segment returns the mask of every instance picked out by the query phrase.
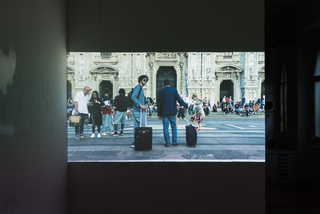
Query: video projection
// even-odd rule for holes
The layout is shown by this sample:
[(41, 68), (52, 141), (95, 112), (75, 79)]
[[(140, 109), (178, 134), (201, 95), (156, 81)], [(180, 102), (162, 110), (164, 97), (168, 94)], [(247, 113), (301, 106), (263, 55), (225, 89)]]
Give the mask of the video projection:
[[(130, 52), (68, 52), (67, 57), (67, 99), (68, 145), (68, 162), (103, 162), (124, 161), (169, 162), (174, 161), (265, 162), (265, 57), (264, 52)], [(141, 145), (138, 138), (142, 134), (149, 133)], [(163, 108), (171, 108), (170, 115), (165, 114)], [(173, 104), (171, 94), (178, 93)], [(139, 128), (135, 131), (138, 126), (145, 127), (138, 135)], [(80, 117), (82, 122), (76, 123)], [(133, 90), (133, 96), (128, 95)], [(177, 96), (184, 102), (179, 102)]]

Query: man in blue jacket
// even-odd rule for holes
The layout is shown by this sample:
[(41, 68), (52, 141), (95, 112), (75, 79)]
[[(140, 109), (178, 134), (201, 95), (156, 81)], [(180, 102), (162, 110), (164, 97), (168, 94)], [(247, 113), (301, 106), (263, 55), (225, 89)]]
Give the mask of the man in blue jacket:
[(159, 119), (162, 119), (163, 125), (163, 130), (165, 142), (166, 142), (165, 147), (170, 147), (170, 139), (168, 130), (169, 126), (169, 122), (170, 123), (172, 130), (172, 136), (173, 146), (176, 147), (178, 146), (177, 139), (177, 128), (176, 123), (177, 105), (176, 101), (177, 101), (182, 105), (188, 108), (188, 104), (183, 101), (175, 88), (170, 87), (170, 81), (167, 79), (165, 79), (164, 82), (165, 87), (158, 92), (157, 101), (158, 111), (158, 115)]
[[(134, 87), (131, 97), (131, 99), (133, 102), (134, 103), (132, 107), (131, 106), (132, 111), (132, 115), (134, 120), (133, 135), (133, 141), (132, 146), (134, 149), (135, 145), (135, 137), (134, 139), (135, 129), (137, 127), (143, 127), (145, 126), (145, 111), (143, 111), (149, 107), (145, 106), (145, 98), (143, 90), (143, 88), (146, 84), (148, 81), (148, 77), (145, 75), (140, 75), (138, 79), (138, 85)], [(140, 125), (140, 110), (143, 109), (142, 111), (141, 119), (141, 126)]]

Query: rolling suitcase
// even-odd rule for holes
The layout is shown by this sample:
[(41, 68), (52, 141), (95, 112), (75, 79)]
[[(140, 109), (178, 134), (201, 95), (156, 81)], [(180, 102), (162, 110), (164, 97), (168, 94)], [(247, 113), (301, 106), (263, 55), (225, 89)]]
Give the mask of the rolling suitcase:
[(187, 125), (186, 128), (186, 142), (189, 147), (195, 147), (195, 146), (197, 142), (197, 132), (195, 127), (191, 125)]
[(191, 147), (195, 147), (195, 146), (197, 142), (197, 132), (195, 127), (190, 124), (189, 125), (188, 116), (188, 112), (187, 114), (187, 121), (188, 125), (186, 127), (186, 140), (187, 146)]
[[(147, 151), (152, 149), (152, 127), (145, 127), (141, 127), (142, 111), (142, 109), (141, 108), (140, 115), (140, 127), (136, 127), (135, 130), (135, 151)], [(147, 125), (147, 119), (146, 118), (145, 124), (145, 126)], [(147, 115), (144, 117), (147, 118)]]

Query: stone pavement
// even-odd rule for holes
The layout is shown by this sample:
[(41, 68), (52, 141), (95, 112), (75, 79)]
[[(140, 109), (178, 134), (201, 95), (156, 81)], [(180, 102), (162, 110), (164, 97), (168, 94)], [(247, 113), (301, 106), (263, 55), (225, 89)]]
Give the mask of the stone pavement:
[[(211, 113), (205, 119), (203, 126), (204, 131), (198, 132), (198, 141), (196, 147), (188, 147), (186, 144), (185, 131), (185, 122), (180, 119), (178, 130), (178, 147), (172, 147), (168, 148), (164, 147), (164, 142), (161, 122), (156, 115), (148, 116), (148, 126), (153, 126), (153, 139), (151, 151), (136, 151), (131, 147), (133, 131), (132, 126), (132, 120), (128, 120), (125, 129), (125, 136), (114, 137), (110, 135), (99, 138), (93, 138), (83, 139), (79, 141), (75, 140), (73, 132), (73, 127), (69, 127), (68, 136), (68, 161), (91, 162), (101, 162), (130, 161), (167, 162), (186, 161), (199, 162), (203, 161), (207, 162), (211, 161), (226, 162), (265, 162), (265, 137), (264, 114), (253, 115), (249, 118), (240, 116), (235, 114), (223, 115), (221, 111), (217, 113)], [(85, 126), (85, 135), (90, 137), (91, 130), (91, 126)], [(246, 124), (243, 128), (241, 124)], [(105, 130), (109, 130), (107, 126)]]

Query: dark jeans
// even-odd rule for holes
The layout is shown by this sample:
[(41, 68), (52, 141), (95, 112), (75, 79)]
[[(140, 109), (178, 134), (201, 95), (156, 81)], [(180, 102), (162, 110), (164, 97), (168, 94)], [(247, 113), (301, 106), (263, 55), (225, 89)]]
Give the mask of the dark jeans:
[[(75, 131), (77, 137), (78, 136), (81, 134), (81, 135), (83, 134), (84, 126), (86, 120), (88, 115), (86, 114), (81, 114), (81, 123), (79, 128), (79, 126), (75, 127)], [(79, 134), (79, 130), (80, 128), (80, 132)]]
[(100, 131), (101, 126), (100, 125), (96, 125), (95, 122), (94, 114), (92, 112), (92, 133), (95, 133), (95, 127), (97, 126), (98, 133), (100, 133), (101, 129)]

